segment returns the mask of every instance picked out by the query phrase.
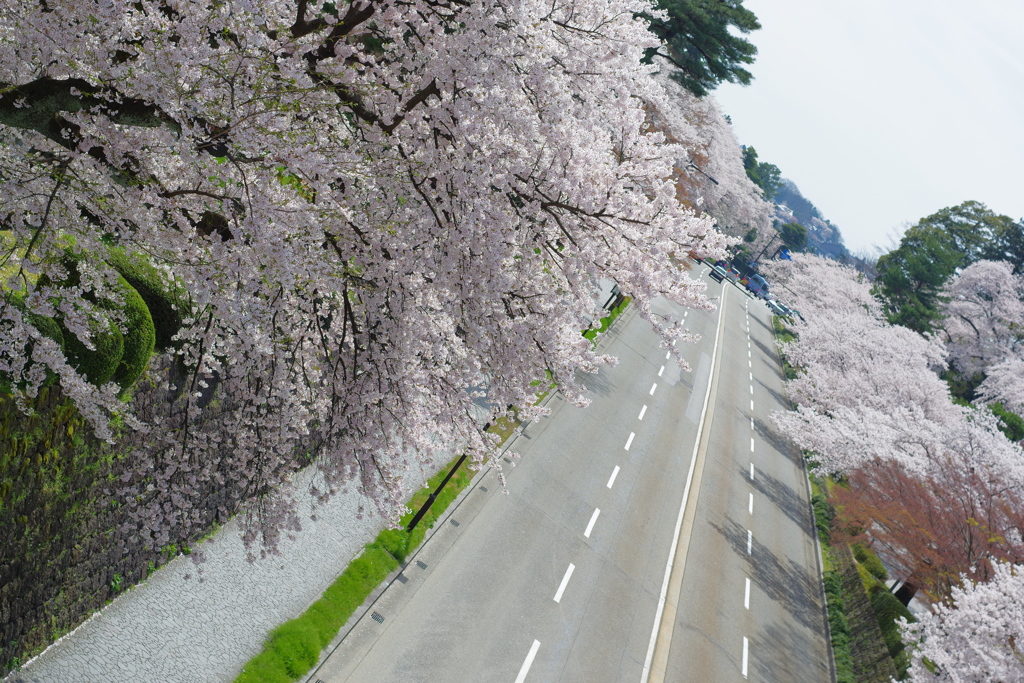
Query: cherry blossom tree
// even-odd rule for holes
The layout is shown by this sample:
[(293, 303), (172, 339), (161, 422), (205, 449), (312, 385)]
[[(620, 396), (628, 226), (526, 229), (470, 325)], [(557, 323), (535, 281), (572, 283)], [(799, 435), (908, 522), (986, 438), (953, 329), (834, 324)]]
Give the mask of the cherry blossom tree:
[(989, 367), (1019, 355), (1024, 328), (1024, 276), (1014, 275), (1012, 265), (1004, 261), (990, 261), (982, 260), (972, 264), (956, 275), (947, 285), (943, 293), (946, 301), (941, 308), (945, 318), (939, 325), (948, 350), (950, 363), (962, 374), (970, 376), (987, 371)]
[(943, 365), (944, 349), (938, 344), (902, 327), (890, 325), (884, 320), (879, 302), (871, 295), (870, 286), (853, 268), (810, 255), (794, 254), (792, 261), (774, 261), (766, 267), (769, 279), (794, 297), (791, 303), (804, 316), (789, 323), (799, 338), (783, 347), (789, 362), (799, 370), (797, 378), (789, 382), (786, 388), (798, 409), (774, 416), (776, 421), (800, 447), (812, 451), (818, 466), (829, 472), (841, 472), (876, 458), (898, 460), (912, 468), (927, 448), (936, 446), (939, 428), (954, 411), (945, 385), (934, 371)]
[(916, 683), (939, 681), (954, 683), (982, 683), (1024, 680), (1024, 603), (1020, 598), (1024, 591), (1024, 565), (1000, 563), (994, 565), (991, 579), (983, 582), (970, 574), (963, 576), (962, 585), (953, 589), (949, 602), (934, 604), (931, 613), (921, 615), (917, 624), (903, 624), (904, 639), (918, 644), (910, 650), (912, 658), (909, 678)]
[(672, 78), (672, 69), (659, 60), (660, 70), (655, 77), (667, 94), (662, 106), (652, 105), (649, 109), (652, 122), (669, 140), (681, 144), (687, 154), (675, 159), (674, 172), (679, 197), (697, 209), (714, 217), (720, 229), (728, 235), (742, 237), (752, 229), (756, 230), (759, 240), (769, 239), (776, 232), (772, 226), (773, 205), (762, 198), (760, 189), (751, 181), (744, 170), (742, 151), (730, 123), (712, 96), (698, 97)]
[[(636, 16), (652, 10), (646, 1), (481, 2), (364, 0), (318, 7), (301, 0), (210, 3), (201, 0), (75, 1), (8, 4), (0, 12), (5, 49), (0, 53), (0, 229), (5, 298), (0, 307), (0, 370), (26, 408), (40, 386), (54, 378), (102, 436), (113, 438), (111, 415), (136, 431), (138, 473), (126, 478), (124, 498), (153, 530), (189, 519), (189, 495), (199, 481), (231, 482), (243, 489), (253, 511), (272, 529), (295, 523), (289, 498), (272, 495), (296, 468), (312, 461), (320, 470), (319, 496), (352, 482), (393, 513), (403, 496), (393, 469), (400, 453), (429, 458), (462, 443), (480, 460), (494, 447), (472, 415), (473, 388), (486, 384), (490, 404), (530, 406), (535, 384), (550, 376), (571, 401), (586, 402), (573, 374), (607, 363), (578, 332), (594, 314), (593, 287), (599, 277), (615, 278), (668, 344), (683, 334), (679, 322), (652, 315), (650, 301), (660, 295), (687, 306), (709, 307), (702, 285), (687, 278), (665, 255), (692, 249), (721, 256), (726, 239), (676, 198), (673, 165), (694, 152), (648, 127), (647, 108), (668, 109), (663, 89), (640, 59), (656, 43)], [(187, 294), (176, 309), (182, 319), (167, 360), (150, 369), (160, 393), (142, 407), (118, 400), (125, 387), (90, 381), (42, 319), (58, 323), (64, 338), (98, 354), (104, 338), (126, 330), (111, 254), (117, 250), (146, 262), (170, 289)]]
[(947, 599), (964, 573), (972, 572), (973, 580), (986, 580), (992, 575), (993, 563), (1000, 561), (1024, 562), (1024, 494), (1024, 460), (1019, 448), (1006, 440), (998, 430), (994, 416), (988, 411), (959, 407), (963, 419), (948, 421), (931, 443), (922, 446), (914, 469), (907, 468), (902, 461), (876, 459), (847, 472), (847, 485), (832, 490), (843, 524), (855, 530), (866, 530), (874, 546), (883, 551), (887, 560), (935, 600)]
[(986, 378), (979, 386), (977, 392), (980, 401), (987, 403), (993, 403), (998, 402), (1008, 409), (1018, 414), (1024, 413), (1024, 360), (1013, 358), (988, 368)]

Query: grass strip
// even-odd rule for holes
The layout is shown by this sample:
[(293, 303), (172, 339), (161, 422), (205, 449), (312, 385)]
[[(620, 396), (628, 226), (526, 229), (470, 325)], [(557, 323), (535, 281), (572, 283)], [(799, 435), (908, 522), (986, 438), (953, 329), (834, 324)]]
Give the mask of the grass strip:
[(426, 487), (415, 494), (408, 504), (409, 511), (401, 520), (402, 528), (383, 530), (342, 573), (314, 604), (299, 616), (280, 625), (269, 634), (262, 651), (245, 665), (235, 683), (290, 683), (303, 677), (319, 660), (321, 651), (327, 647), (351, 616), (369, 596), (422, 542), (426, 533), (473, 478), (467, 469), (460, 468), (438, 496), (430, 509), (411, 533), (405, 529), (414, 514), (449, 471), (457, 459), (449, 463), (430, 479)]
[(615, 320), (628, 306), (631, 301), (631, 297), (625, 296), (621, 302), (610, 310), (608, 314), (600, 319), (600, 326), (597, 328), (591, 328), (582, 332), (583, 336), (596, 344), (596, 339), (598, 335), (606, 332)]
[[(426, 487), (415, 494), (408, 504), (409, 511), (401, 520), (401, 528), (383, 530), (343, 572), (315, 603), (299, 616), (280, 625), (270, 633), (261, 652), (244, 666), (234, 683), (291, 683), (303, 677), (319, 660), (321, 651), (327, 647), (351, 616), (380, 584), (423, 543), (426, 533), (472, 479), (470, 471), (460, 468), (435, 500), (431, 508), (412, 532), (406, 530), (408, 523), (458, 459), (449, 463), (430, 479)], [(595, 343), (598, 335), (605, 332), (631, 301), (630, 296), (625, 298), (600, 320), (600, 327), (584, 331), (583, 336)], [(503, 441), (510, 437), (519, 423), (518, 419), (502, 417), (488, 430), (499, 434)], [(538, 395), (538, 402), (543, 399), (547, 392)]]

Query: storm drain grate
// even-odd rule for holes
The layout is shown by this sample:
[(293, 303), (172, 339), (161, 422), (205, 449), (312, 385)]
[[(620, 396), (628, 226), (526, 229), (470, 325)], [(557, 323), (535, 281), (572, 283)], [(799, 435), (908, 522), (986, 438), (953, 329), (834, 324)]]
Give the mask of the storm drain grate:
[(383, 623), (385, 619), (384, 616), (375, 611), (372, 613), (371, 618), (379, 624)]

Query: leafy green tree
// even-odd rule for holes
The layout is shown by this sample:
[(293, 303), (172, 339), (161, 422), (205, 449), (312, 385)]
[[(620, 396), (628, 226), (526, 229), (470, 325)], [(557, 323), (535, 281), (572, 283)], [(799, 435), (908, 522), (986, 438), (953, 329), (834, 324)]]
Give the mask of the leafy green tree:
[(1010, 220), (1005, 216), (998, 216), (999, 222), (995, 227), (990, 241), (982, 249), (982, 259), (1006, 261), (1011, 264), (1015, 275), (1024, 274), (1024, 219), (1015, 222)]
[(779, 232), (786, 247), (793, 251), (802, 251), (806, 249), (807, 245), (807, 232), (805, 227), (797, 223), (786, 223), (779, 227)]
[(742, 0), (658, 0), (657, 7), (667, 13), (667, 17), (661, 18), (642, 15), (649, 23), (651, 31), (664, 43), (661, 48), (648, 50), (644, 60), (649, 62), (657, 55), (665, 58), (679, 69), (672, 77), (700, 98), (724, 81), (748, 85), (753, 75), (743, 67), (753, 63), (757, 48), (742, 37), (761, 28), (755, 14), (742, 6)]
[(942, 289), (956, 271), (982, 259), (1010, 261), (1016, 274), (1024, 270), (1024, 225), (1006, 216), (994, 213), (981, 202), (967, 201), (952, 207), (948, 207), (922, 219), (904, 235), (897, 249), (879, 258), (876, 291), (886, 299), (886, 312), (891, 322), (904, 325), (923, 333), (932, 331), (936, 321), (943, 316), (939, 308)]
[(934, 323), (942, 317), (940, 306), (942, 302), (941, 292), (946, 282), (965, 261), (964, 253), (951, 234), (941, 228), (930, 225), (922, 225), (923, 223), (909, 229), (902, 239), (898, 248), (880, 257), (877, 263), (878, 277), (876, 281), (876, 292), (883, 297), (887, 316), (892, 323), (902, 325), (922, 333), (933, 332)]
[(979, 201), (967, 201), (956, 206), (944, 208), (918, 222), (919, 226), (938, 229), (947, 233), (953, 241), (955, 248), (963, 254), (964, 267), (984, 258), (992, 260), (1007, 260), (1000, 253), (1000, 242), (1004, 241), (1007, 246), (1013, 242), (1016, 234), (1017, 243), (1021, 243), (1020, 228), (1010, 217), (996, 214)]
[(749, 178), (762, 189), (764, 198), (769, 201), (773, 200), (783, 186), (780, 169), (776, 165), (765, 162), (759, 162), (757, 152), (753, 147), (745, 146), (743, 150), (743, 158), (744, 168)]

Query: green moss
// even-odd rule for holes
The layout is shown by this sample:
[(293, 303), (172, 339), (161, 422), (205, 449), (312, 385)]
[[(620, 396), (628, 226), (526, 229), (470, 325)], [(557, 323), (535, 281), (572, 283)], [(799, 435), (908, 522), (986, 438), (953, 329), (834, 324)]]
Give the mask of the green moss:
[(186, 289), (178, 283), (168, 284), (165, 276), (143, 256), (139, 254), (129, 254), (122, 248), (117, 247), (109, 250), (107, 261), (139, 294), (149, 310), (155, 329), (155, 349), (166, 350), (173, 346), (173, 337), (180, 329), (191, 308), (189, 297)]

